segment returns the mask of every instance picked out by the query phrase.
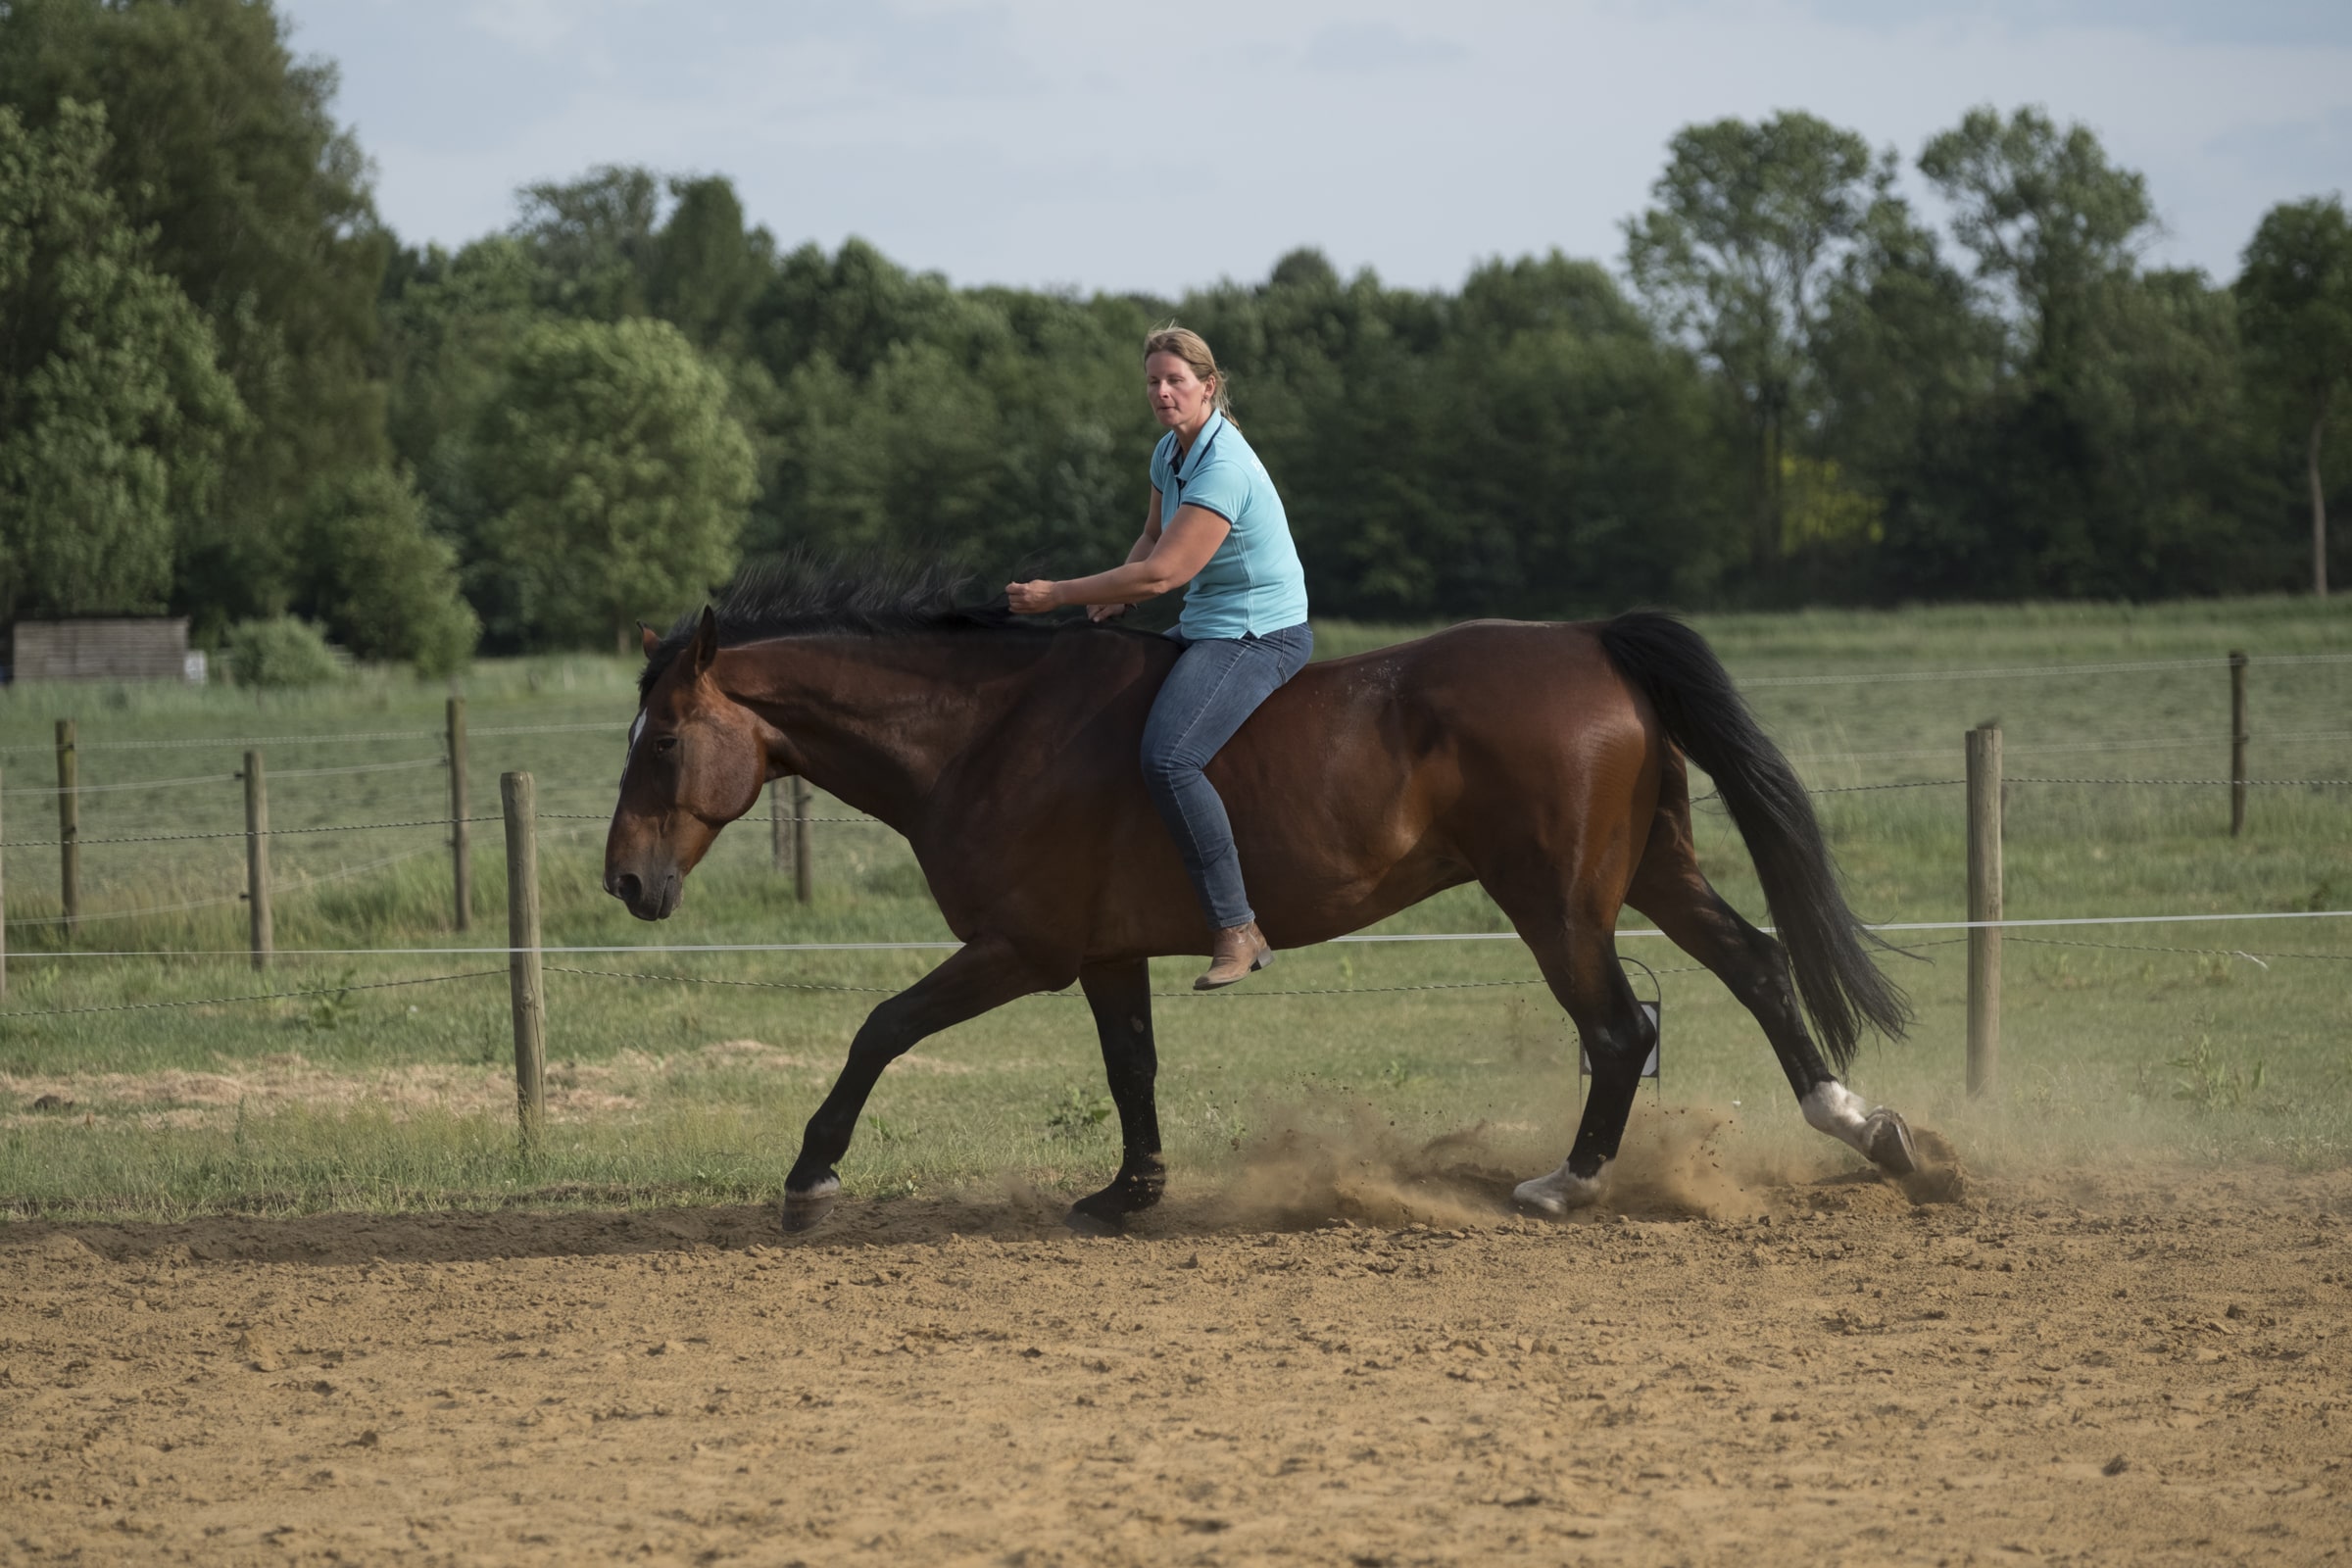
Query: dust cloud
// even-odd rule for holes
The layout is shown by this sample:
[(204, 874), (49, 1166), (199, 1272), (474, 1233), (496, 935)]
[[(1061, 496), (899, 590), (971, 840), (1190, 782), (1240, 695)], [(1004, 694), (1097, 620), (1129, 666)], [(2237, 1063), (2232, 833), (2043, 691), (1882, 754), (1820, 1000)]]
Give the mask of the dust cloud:
[[(1514, 1215), (1510, 1191), (1517, 1182), (1557, 1167), (1574, 1133), (1567, 1122), (1555, 1130), (1486, 1121), (1432, 1137), (1405, 1130), (1368, 1101), (1320, 1095), (1278, 1107), (1244, 1147), (1241, 1166), (1217, 1195), (1235, 1226), (1301, 1227), (1341, 1220), (1371, 1225), (1490, 1226)], [(1742, 1138), (1738, 1112), (1710, 1106), (1667, 1106), (1644, 1101), (1637, 1103), (1598, 1218), (1727, 1220), (1757, 1217), (1794, 1188), (1850, 1171), (1863, 1180), (1878, 1181), (1844, 1150), (1824, 1140), (1819, 1151), (1767, 1149)]]

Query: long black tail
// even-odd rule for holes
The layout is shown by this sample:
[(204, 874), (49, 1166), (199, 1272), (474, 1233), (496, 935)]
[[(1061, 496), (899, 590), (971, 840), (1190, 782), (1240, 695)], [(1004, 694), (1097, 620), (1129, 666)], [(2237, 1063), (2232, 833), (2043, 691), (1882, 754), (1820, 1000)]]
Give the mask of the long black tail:
[(1621, 614), (1599, 627), (1599, 638), (1619, 672), (1647, 696), (1673, 743), (1712, 778), (1754, 860), (1774, 924), (1790, 957), (1799, 995), (1824, 1048), (1840, 1071), (1849, 1065), (1863, 1022), (1898, 1039), (1908, 1026), (1911, 1010), (1902, 993), (1877, 968), (1866, 943), (1873, 943), (1849, 908), (1808, 796), (1784, 755), (1757, 724), (1724, 667), (1698, 633), (1671, 615), (1648, 611)]

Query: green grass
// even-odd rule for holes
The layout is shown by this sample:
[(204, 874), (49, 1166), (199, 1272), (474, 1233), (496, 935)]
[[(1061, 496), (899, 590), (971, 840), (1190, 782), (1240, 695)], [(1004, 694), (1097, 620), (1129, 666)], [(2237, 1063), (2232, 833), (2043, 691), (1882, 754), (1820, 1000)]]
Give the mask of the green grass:
[[(549, 1053), (560, 1116), (525, 1159), (498, 1089), (512, 1052), (501, 977), (272, 1001), (0, 1019), (0, 1205), (49, 1215), (744, 1199), (775, 1190), (852, 1032), (877, 993), (641, 982), (551, 973)], [(1912, 782), (1923, 787), (1824, 794), (1820, 805), (1860, 912), (1875, 920), (1957, 919), (1963, 910), (1960, 790), (1962, 730), (1998, 716), (2011, 777), (2214, 779), (2227, 771), (2228, 649), (2249, 650), (2254, 776), (2352, 779), (2352, 665), (2274, 661), (2352, 650), (2352, 610), (2289, 599), (2146, 607), (2034, 607), (1701, 618), (1765, 721), (1817, 789)], [(1963, 949), (1931, 936), (1890, 964), (1919, 1006), (1910, 1040), (1866, 1048), (1854, 1081), (1954, 1138), (1978, 1165), (2146, 1158), (2340, 1164), (2352, 1156), (2346, 959), (2251, 955), (2352, 954), (2352, 921), (2023, 931), (2009, 939), (2000, 1092), (1976, 1103), (1963, 1095)], [(1213, 1175), (1298, 1107), (1361, 1108), (1406, 1142), (1484, 1123), (1493, 1157), (1535, 1167), (1565, 1148), (1578, 1097), (1572, 1041), (1542, 988), (1522, 949), (1498, 943), (1331, 947), (1299, 953), (1234, 994), (1191, 996), (1189, 960), (1159, 965), (1162, 1119), (1180, 1180)], [(453, 938), (443, 829), (278, 836), (272, 845), (278, 963), (259, 976), (245, 962), (239, 838), (84, 848), (83, 924), (73, 947), (224, 953), (165, 960), (60, 956), (54, 848), (8, 849), (9, 1012), (179, 1002), (497, 969), (501, 958), (306, 956), (289, 950), (502, 942), (505, 890), (498, 824), (474, 828), (475, 929)], [(597, 890), (601, 839), (635, 673), (619, 662), (584, 658), (489, 663), (467, 677), (473, 810), (495, 812), (499, 771), (526, 767), (539, 779), (547, 941), (564, 945), (945, 938), (904, 845), (875, 824), (816, 826), (816, 900), (803, 907), (771, 866), (764, 819), (730, 829), (669, 924), (644, 927)], [(299, 769), (438, 757), (443, 689), (373, 671), (345, 687), (289, 696), (154, 688), (14, 690), (0, 699), (8, 839), (55, 837), (51, 783), (51, 720), (78, 718), (85, 786), (196, 776), (202, 782), (83, 797), (84, 837), (239, 829), (238, 749), (108, 749), (106, 741), (432, 731), (413, 739), (270, 745), (273, 827), (440, 817), (448, 796), (439, 767), (302, 777)], [(2008, 790), (2007, 906), (2013, 917), (2352, 907), (2352, 789), (2256, 789), (2246, 835), (2230, 839), (2226, 789), (2153, 784), (2018, 784)], [(882, 1196), (1011, 1179), (1065, 1191), (1100, 1180), (1116, 1157), (1090, 1023), (1075, 999), (1036, 998), (948, 1032), (886, 1076), (844, 1173), (852, 1192)], [(1744, 1145), (1769, 1153), (1810, 1146), (1762, 1036), (1722, 988), (1661, 942), (1627, 940), (1625, 950), (1665, 971), (1666, 1102), (1733, 1110)], [(551, 959), (575, 967), (823, 986), (898, 988), (937, 954), (628, 955)], [(1790, 678), (2191, 659), (2199, 667), (1833, 685), (1778, 684)], [(1700, 811), (1701, 857), (1736, 904), (1761, 908), (1749, 865), (1720, 810)], [(1395, 930), (1502, 930), (1484, 896), (1463, 888), (1396, 917)], [(1321, 626), (1326, 657), (1415, 629)]]

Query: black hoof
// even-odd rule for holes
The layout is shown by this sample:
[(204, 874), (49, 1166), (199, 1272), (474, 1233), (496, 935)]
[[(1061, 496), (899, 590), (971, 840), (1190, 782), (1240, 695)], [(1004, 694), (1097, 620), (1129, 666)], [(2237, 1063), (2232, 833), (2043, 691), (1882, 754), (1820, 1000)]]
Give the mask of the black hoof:
[(840, 1196), (840, 1184), (837, 1178), (829, 1178), (803, 1193), (787, 1188), (780, 1212), (781, 1229), (788, 1234), (807, 1232), (822, 1222), (833, 1209)]
[(1915, 1174), (1919, 1168), (1917, 1152), (1910, 1130), (1901, 1116), (1890, 1108), (1879, 1107), (1871, 1112), (1864, 1122), (1864, 1139), (1867, 1157), (1884, 1172), (1900, 1177)]
[(1159, 1203), (1164, 1187), (1164, 1169), (1154, 1158), (1132, 1170), (1125, 1170), (1106, 1187), (1075, 1202), (1064, 1218), (1065, 1226), (1080, 1234), (1098, 1236), (1123, 1235), (1134, 1216)]

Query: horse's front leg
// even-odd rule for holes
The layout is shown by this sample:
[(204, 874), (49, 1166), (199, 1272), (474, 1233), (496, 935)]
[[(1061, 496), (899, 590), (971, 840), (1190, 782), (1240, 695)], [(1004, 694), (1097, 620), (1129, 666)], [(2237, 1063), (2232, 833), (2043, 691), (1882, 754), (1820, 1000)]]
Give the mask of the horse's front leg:
[(1019, 958), (1007, 945), (984, 940), (962, 948), (911, 987), (877, 1005), (854, 1038), (844, 1069), (807, 1126), (802, 1150), (787, 1179), (781, 1217), (786, 1232), (806, 1230), (824, 1218), (838, 1199), (841, 1184), (834, 1168), (849, 1150), (859, 1114), (885, 1066), (927, 1037), (1024, 995), (1054, 988), (1056, 982)]
[(1163, 1191), (1164, 1173), (1154, 1095), (1156, 1059), (1152, 1023), (1149, 964), (1144, 958), (1081, 968), (1079, 978), (1097, 1025), (1110, 1094), (1120, 1118), (1123, 1161), (1109, 1186), (1074, 1203), (1064, 1221), (1073, 1229), (1098, 1235), (1122, 1231), (1129, 1217), (1159, 1202)]

